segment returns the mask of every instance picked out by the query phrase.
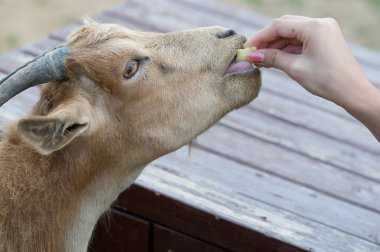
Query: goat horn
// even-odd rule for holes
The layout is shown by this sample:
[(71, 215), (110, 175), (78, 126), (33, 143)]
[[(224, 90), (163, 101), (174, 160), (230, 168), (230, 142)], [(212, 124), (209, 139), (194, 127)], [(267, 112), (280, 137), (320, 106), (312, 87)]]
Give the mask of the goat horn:
[(0, 81), (0, 106), (1, 106), (14, 96), (31, 87), (35, 86), (39, 84), (46, 83), (50, 81), (61, 81), (65, 79), (66, 75), (63, 61), (67, 57), (68, 51), (66, 47), (57, 47), (45, 53), (16, 70)]

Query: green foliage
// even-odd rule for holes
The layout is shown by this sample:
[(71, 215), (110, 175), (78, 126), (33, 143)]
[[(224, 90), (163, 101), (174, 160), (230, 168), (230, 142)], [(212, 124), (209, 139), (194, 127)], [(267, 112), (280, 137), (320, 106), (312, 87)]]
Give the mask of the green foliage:
[(380, 8), (380, 0), (367, 0), (370, 4), (378, 8)]

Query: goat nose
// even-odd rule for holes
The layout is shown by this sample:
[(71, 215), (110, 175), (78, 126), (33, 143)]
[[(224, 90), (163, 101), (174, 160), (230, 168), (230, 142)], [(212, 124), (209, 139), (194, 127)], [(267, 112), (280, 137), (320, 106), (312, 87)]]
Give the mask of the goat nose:
[(221, 39), (229, 37), (235, 35), (236, 33), (235, 31), (231, 29), (226, 29), (224, 28), (216, 34), (217, 38)]

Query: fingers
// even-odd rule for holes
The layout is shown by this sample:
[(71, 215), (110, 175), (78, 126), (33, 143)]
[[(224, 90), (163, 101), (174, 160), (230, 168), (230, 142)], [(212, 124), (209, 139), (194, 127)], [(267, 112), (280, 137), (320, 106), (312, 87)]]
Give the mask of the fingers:
[[(285, 51), (280, 50), (276, 49), (264, 49), (256, 52), (248, 56), (249, 61), (255, 64), (260, 67), (273, 67), (281, 70), (287, 72), (291, 72), (291, 68), (298, 59), (298, 55), (291, 54)], [(294, 46), (290, 46), (286, 49), (290, 52), (299, 52), (299, 47)]]
[(298, 46), (302, 46), (303, 44), (302, 42), (296, 39), (287, 39), (281, 38), (277, 40), (272, 42), (273, 43), (268, 44), (265, 48), (277, 49), (282, 49), (286, 47), (291, 45)]
[(281, 49), (283, 51), (291, 54), (300, 55), (302, 54), (303, 47), (302, 46), (290, 45), (288, 46), (287, 46)]
[(278, 49), (285, 52), (293, 54), (302, 54), (303, 48), (303, 43), (295, 39), (280, 39), (276, 41), (271, 43), (264, 48), (271, 49)]
[(257, 32), (255, 36), (254, 36), (246, 42), (246, 46), (255, 46), (259, 48), (265, 48), (271, 43), (278, 40), (283, 38), (288, 39), (296, 39), (300, 40), (303, 36), (299, 36), (307, 30), (307, 21), (309, 21), (309, 18), (298, 16), (286, 16), (276, 19), (269, 25)]

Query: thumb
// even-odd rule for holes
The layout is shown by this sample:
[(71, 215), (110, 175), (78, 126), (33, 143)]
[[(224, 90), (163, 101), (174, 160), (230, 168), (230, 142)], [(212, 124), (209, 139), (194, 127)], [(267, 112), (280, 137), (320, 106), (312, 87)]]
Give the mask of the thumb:
[(276, 49), (261, 49), (249, 55), (248, 56), (248, 60), (253, 63), (254, 63), (259, 66), (268, 67), (273, 67), (283, 71), (287, 73), (290, 71), (290, 67), (297, 57), (297, 55), (292, 54)]

